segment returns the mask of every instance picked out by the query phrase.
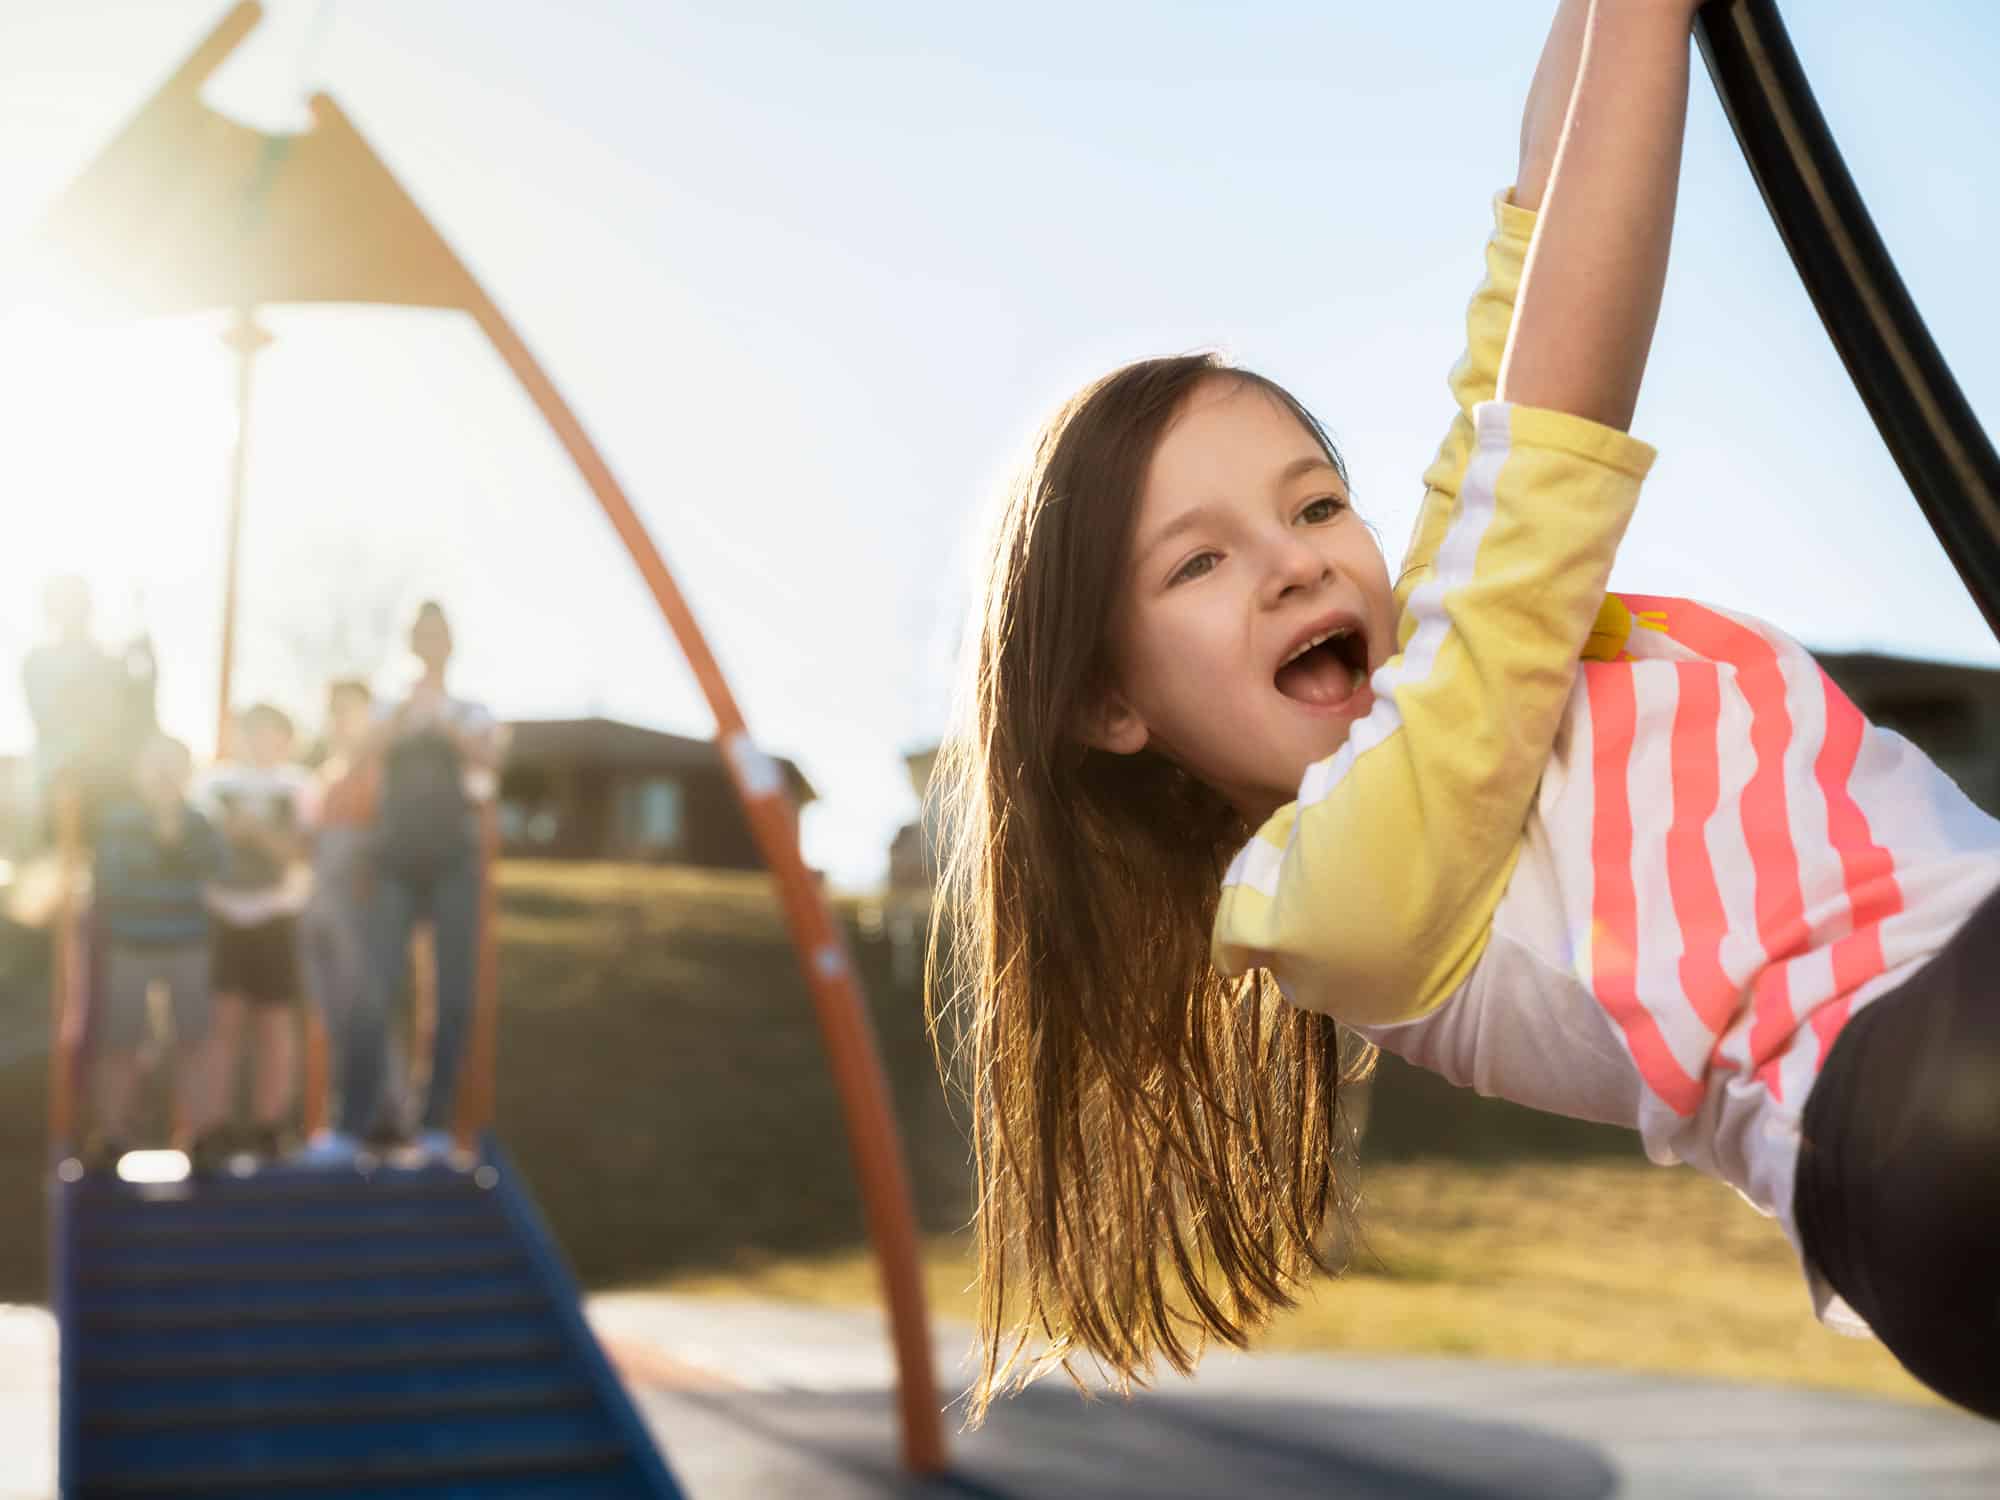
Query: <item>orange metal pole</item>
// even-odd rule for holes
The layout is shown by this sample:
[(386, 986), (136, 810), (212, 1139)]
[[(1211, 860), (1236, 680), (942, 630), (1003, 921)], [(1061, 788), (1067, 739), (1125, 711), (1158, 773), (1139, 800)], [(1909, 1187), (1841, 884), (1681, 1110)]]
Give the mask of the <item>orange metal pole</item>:
[(847, 950), (815, 881), (803, 863), (779, 767), (752, 741), (734, 698), (687, 604), (642, 522), (574, 414), (490, 298), (473, 284), (472, 313), (567, 449), (642, 575), (707, 699), (716, 723), (716, 736), (762, 856), (774, 875), (784, 914), (803, 964), (847, 1126), (866, 1218), (883, 1282), (897, 1364), (904, 1462), (916, 1474), (939, 1474), (947, 1462), (922, 1285), (911, 1190), (874, 1033)]
[(75, 1098), (86, 1001), (83, 991), (86, 963), (81, 934), (82, 919), (78, 899), (82, 870), (81, 808), (78, 793), (66, 776), (56, 784), (55, 821), (59, 890), (51, 931), (50, 1066), (47, 1107), (50, 1159), (58, 1161), (70, 1153), (75, 1143)]
[(497, 867), (500, 851), (500, 838), (497, 798), (480, 803), (479, 818), (481, 862), (475, 1002), (464, 1072), (455, 1108), (454, 1139), (459, 1150), (473, 1150), (480, 1132), (490, 1126), (495, 1116), (495, 1077), (498, 1025), (498, 934)]
[(234, 446), (227, 522), (223, 612), (220, 657), (215, 755), (219, 759), (227, 755), (232, 707), (232, 677), (235, 651), (241, 523), (247, 485), (247, 465), (252, 378), (255, 354), (272, 339), (256, 322), (254, 307), (239, 308), (235, 321), (223, 338), (237, 354), (237, 400), (238, 426)]

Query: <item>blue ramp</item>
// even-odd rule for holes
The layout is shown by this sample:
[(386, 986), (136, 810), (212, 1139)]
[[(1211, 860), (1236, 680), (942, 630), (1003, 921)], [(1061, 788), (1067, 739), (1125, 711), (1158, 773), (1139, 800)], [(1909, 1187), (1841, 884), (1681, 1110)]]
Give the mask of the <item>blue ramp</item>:
[(478, 1169), (326, 1170), (285, 1167), (156, 1186), (96, 1176), (55, 1183), (56, 1311), (61, 1324), (59, 1473), (64, 1500), (180, 1496), (259, 1500), (305, 1496), (384, 1500), (489, 1500), (492, 1496), (619, 1500), (681, 1495), (582, 1316), (576, 1288), (512, 1163), (491, 1144)]

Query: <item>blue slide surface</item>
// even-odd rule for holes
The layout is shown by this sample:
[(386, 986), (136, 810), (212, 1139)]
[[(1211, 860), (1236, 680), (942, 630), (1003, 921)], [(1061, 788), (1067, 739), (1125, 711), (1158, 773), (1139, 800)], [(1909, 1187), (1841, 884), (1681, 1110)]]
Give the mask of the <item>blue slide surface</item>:
[(503, 1152), (489, 1140), (477, 1169), (331, 1170), (283, 1166), (155, 1186), (96, 1175), (54, 1183), (55, 1306), (61, 1326), (59, 1472), (63, 1500), (103, 1497), (350, 1497), (369, 1500), (487, 1500), (497, 1496), (604, 1500), (682, 1495), (583, 1318), (577, 1288), (524, 1185)]

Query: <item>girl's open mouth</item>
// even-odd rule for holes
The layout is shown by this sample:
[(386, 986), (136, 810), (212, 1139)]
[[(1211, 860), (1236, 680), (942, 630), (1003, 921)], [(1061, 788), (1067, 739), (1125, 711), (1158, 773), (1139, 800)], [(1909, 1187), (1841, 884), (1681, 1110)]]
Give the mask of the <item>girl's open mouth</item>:
[(1279, 692), (1298, 702), (1320, 708), (1340, 707), (1366, 688), (1368, 676), (1368, 654), (1365, 634), (1358, 626), (1342, 624), (1303, 643), (1278, 669), (1273, 680)]

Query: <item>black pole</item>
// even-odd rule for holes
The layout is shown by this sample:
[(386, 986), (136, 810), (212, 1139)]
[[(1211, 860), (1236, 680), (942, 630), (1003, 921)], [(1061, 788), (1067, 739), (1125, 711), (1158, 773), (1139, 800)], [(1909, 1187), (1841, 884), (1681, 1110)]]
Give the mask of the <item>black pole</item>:
[(1859, 393), (1907, 483), (1996, 637), (2000, 637), (2000, 459), (1944, 361), (1894, 266), (1817, 107), (1773, 0), (1713, 0), (1698, 12), (1696, 36), (1728, 117), (1785, 245)]

